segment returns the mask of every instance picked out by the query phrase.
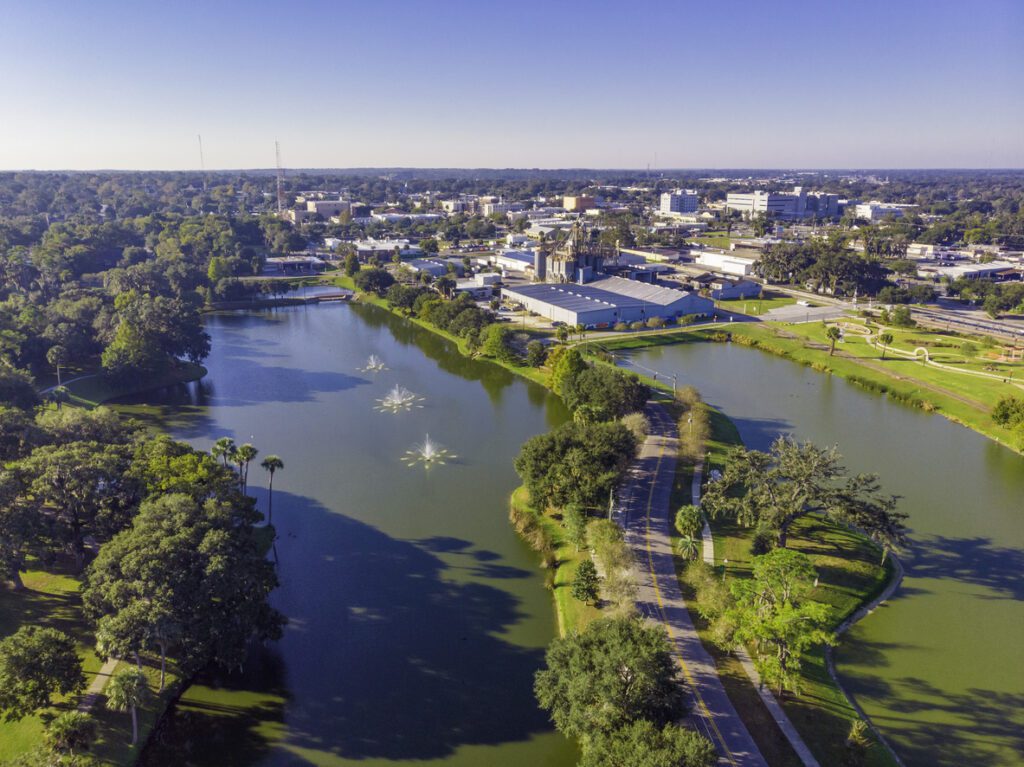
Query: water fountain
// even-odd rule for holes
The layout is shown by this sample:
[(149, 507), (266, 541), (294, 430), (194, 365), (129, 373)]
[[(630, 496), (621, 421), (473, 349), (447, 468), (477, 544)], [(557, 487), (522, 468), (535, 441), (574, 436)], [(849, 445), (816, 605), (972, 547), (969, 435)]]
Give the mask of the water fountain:
[(434, 465), (443, 465), (450, 459), (457, 458), (454, 454), (432, 441), (428, 433), (423, 443), (412, 450), (407, 451), (402, 460), (409, 466), (423, 465), (428, 468)]
[(361, 372), (380, 372), (388, 369), (382, 360), (376, 355), (371, 354), (367, 360), (365, 367), (361, 369)]
[(389, 412), (396, 413), (410, 410), (415, 407), (423, 407), (419, 404), (424, 398), (419, 396), (400, 385), (395, 385), (384, 398), (376, 400), (379, 403), (376, 409)]

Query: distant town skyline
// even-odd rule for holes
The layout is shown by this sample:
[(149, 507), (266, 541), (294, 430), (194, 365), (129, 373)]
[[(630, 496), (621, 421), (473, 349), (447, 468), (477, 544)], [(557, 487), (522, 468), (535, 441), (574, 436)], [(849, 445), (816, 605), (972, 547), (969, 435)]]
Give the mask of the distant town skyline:
[(4, 139), (0, 144), (0, 169), (198, 169), (200, 133), (207, 170), (273, 168), (275, 139), (280, 142), (282, 163), (289, 168), (422, 167), (496, 168), (749, 169), (1018, 168), (1024, 166), (1024, 48), (1024, 4), (1014, 0), (863, 2), (854, 6), (797, 1), (778, 6), (752, 2), (521, 3), (497, 5), (456, 1), (437, 6), (392, 1), (384, 9), (374, 4), (315, 0), (294, 8), (265, 2), (184, 4), (97, 2), (71, 5), (48, 1), (6, 5), (0, 33), (0, 101), (4, 110)]

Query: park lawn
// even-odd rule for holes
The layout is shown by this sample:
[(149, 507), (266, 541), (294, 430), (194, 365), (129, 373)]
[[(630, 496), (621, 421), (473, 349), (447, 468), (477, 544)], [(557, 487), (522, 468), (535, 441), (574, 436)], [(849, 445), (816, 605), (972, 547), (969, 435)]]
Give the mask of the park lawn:
[[(888, 326), (883, 329), (893, 335), (893, 343), (886, 348), (886, 361), (897, 353), (912, 354), (919, 348), (928, 349), (930, 360), (965, 370), (988, 373), (1014, 379), (1024, 378), (1024, 359), (1013, 360), (1001, 359), (1007, 347), (989, 338), (960, 335), (959, 333), (921, 328), (900, 328)], [(840, 347), (847, 352), (861, 357), (873, 359), (880, 358), (881, 348), (872, 346), (855, 330), (847, 334)], [(842, 323), (847, 327), (864, 328), (865, 322), (858, 318), (845, 318)], [(989, 379), (978, 376), (969, 376), (965, 379), (960, 379), (955, 371), (947, 371), (951, 377), (961, 380), (984, 382)], [(804, 332), (815, 337), (823, 336), (823, 328), (819, 334), (817, 325), (814, 329), (800, 327)], [(873, 324), (870, 331), (879, 333), (879, 325)], [(963, 350), (965, 344), (973, 345), (973, 349)]]
[(92, 408), (114, 399), (155, 389), (198, 380), (205, 376), (208, 370), (201, 365), (183, 362), (156, 380), (136, 381), (115, 385), (100, 374), (95, 374), (77, 381), (72, 381), (66, 384), (70, 404)]
[[(86, 687), (91, 684), (104, 662), (95, 653), (92, 633), (82, 613), (79, 590), (81, 581), (64, 566), (55, 566), (52, 571), (32, 569), (22, 574), (26, 589), (19, 591), (0, 589), (0, 636), (12, 635), (21, 625), (37, 625), (55, 628), (76, 639), (86, 678)], [(118, 765), (133, 764), (139, 752), (130, 746), (130, 714), (105, 710), (102, 695), (91, 711), (98, 723), (98, 739), (91, 752), (104, 764)], [(44, 727), (44, 719), (75, 707), (81, 697), (77, 695), (54, 699), (54, 705), (37, 714), (15, 722), (0, 721), (0, 762), (5, 762), (31, 750), (40, 744)], [(144, 743), (157, 718), (172, 698), (178, 678), (175, 666), (168, 662), (167, 689), (140, 712), (140, 743)], [(159, 682), (159, 660), (143, 656), (143, 660), (155, 694)]]
[(730, 248), (731, 240), (730, 236), (723, 232), (708, 232), (698, 237), (691, 238), (693, 242), (699, 243), (711, 247), (727, 250)]
[(820, 323), (785, 325), (773, 323), (742, 323), (729, 328), (733, 339), (812, 367), (821, 372), (830, 372), (870, 390), (886, 394), (891, 398), (930, 412), (935, 411), (1019, 452), (1024, 449), (1024, 435), (998, 426), (991, 420), (990, 411), (1000, 398), (1009, 394), (1022, 397), (1021, 389), (1008, 383), (961, 374), (932, 367), (907, 359), (880, 358), (880, 351), (870, 347), (861, 339), (850, 338), (843, 344), (837, 344), (836, 354), (830, 357), (823, 327)]
[(759, 316), (773, 309), (795, 304), (796, 299), (790, 296), (765, 290), (761, 298), (753, 299), (741, 299), (721, 300), (717, 301), (719, 309), (755, 316)]
[(555, 545), (555, 554), (558, 564), (548, 576), (548, 584), (553, 594), (560, 636), (564, 637), (575, 631), (579, 631), (602, 614), (600, 609), (594, 606), (585, 604), (574, 598), (571, 593), (571, 587), (578, 564), (591, 557), (589, 551), (585, 549), (578, 550), (567, 540), (563, 525), (548, 513), (541, 514), (530, 505), (529, 492), (525, 486), (520, 486), (512, 493), (511, 502), (513, 506), (534, 516), (549, 533)]

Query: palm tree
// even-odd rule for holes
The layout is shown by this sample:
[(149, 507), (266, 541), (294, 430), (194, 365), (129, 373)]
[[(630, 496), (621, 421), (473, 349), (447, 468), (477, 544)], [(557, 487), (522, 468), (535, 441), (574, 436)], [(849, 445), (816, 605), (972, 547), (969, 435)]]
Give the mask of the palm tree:
[(274, 478), (275, 471), (285, 468), (283, 462), (277, 455), (268, 455), (261, 463), (261, 467), (265, 469), (269, 474), (268, 497), (268, 524), (272, 524), (273, 477)]
[(218, 439), (211, 448), (211, 454), (216, 458), (222, 458), (225, 467), (227, 467), (229, 459), (235, 450), (235, 441), (231, 438), (226, 436)]
[(105, 707), (117, 711), (130, 710), (132, 721), (132, 737), (131, 744), (135, 745), (138, 740), (138, 720), (137, 709), (148, 701), (150, 692), (145, 674), (135, 669), (127, 668), (114, 675), (105, 689), (106, 699)]
[(240, 483), (243, 494), (247, 488), (247, 476), (249, 463), (257, 456), (258, 451), (251, 443), (246, 443), (235, 449), (233, 457), (234, 461), (239, 467)]
[(830, 350), (830, 356), (833, 355), (836, 343), (842, 336), (841, 332), (838, 326), (833, 325), (827, 329), (826, 334), (831, 343)]
[(58, 387), (62, 385), (61, 376), (61, 368), (67, 364), (67, 359), (68, 355), (65, 347), (59, 345), (55, 345), (47, 351), (46, 357), (48, 362), (56, 368)]
[(95, 719), (87, 713), (79, 711), (67, 711), (53, 718), (46, 727), (43, 738), (53, 751), (74, 755), (76, 750), (86, 751), (97, 737), (97, 725)]
[(684, 535), (679, 540), (677, 544), (677, 549), (680, 556), (684, 559), (688, 561), (696, 559), (702, 547), (702, 539), (692, 535)]
[(894, 338), (891, 333), (882, 333), (879, 337), (879, 341), (883, 344), (881, 360), (885, 360), (885, 356), (887, 347), (889, 345), (893, 342)]

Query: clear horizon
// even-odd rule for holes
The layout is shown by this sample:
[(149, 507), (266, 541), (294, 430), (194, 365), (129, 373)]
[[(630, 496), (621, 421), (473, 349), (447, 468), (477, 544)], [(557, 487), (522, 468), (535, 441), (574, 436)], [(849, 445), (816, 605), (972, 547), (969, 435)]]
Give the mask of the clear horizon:
[(1024, 3), (1002, 0), (885, 3), (868, 0), (853, 9), (798, 0), (781, 10), (745, 0), (714, 5), (691, 2), (520, 4), (497, 7), (457, 1), (427, 10), (412, 2), (392, 2), (385, 11), (367, 4), (314, 1), (289, 14), (276, 4), (212, 2), (189, 8), (147, 2), (125, 5), (108, 0), (69, 6), (51, 1), (7, 8), (0, 36), (0, 67), (13, 75), (0, 82), (0, 97), (8, 112), (0, 155), (2, 170), (200, 170), (198, 135), (202, 135), (205, 168), (208, 172), (273, 169), (275, 139), (281, 143), (282, 164), (289, 169), (434, 168), (646, 170), (1012, 170), (1024, 167), (1024, 101), (1019, 90), (1024, 68)]

